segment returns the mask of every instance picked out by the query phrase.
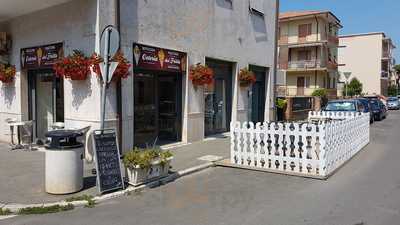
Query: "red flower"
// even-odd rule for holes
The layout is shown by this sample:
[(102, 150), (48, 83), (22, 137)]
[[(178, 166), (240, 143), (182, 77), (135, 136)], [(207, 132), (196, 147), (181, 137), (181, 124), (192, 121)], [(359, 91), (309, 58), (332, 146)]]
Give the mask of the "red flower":
[[(130, 75), (130, 71), (129, 70), (131, 66), (130, 62), (125, 58), (122, 52), (123, 51), (118, 51), (116, 55), (110, 60), (113, 62), (117, 62), (119, 63), (114, 73), (113, 72), (112, 80), (117, 81), (121, 79), (121, 78), (125, 79), (126, 78)], [(91, 65), (93, 69), (93, 73), (94, 71), (100, 79), (102, 76), (100, 69), (100, 63), (104, 62), (104, 61), (100, 56), (95, 53), (94, 53), (91, 58)]]
[(240, 86), (245, 87), (247, 87), (256, 82), (256, 78), (255, 74), (251, 71), (250, 71), (246, 68), (240, 70), (238, 80), (239, 78)]
[(193, 65), (190, 67), (190, 71), (189, 78), (192, 82), (194, 85), (198, 86), (205, 85), (209, 85), (213, 83), (214, 81), (214, 71), (210, 68), (205, 65), (201, 65), (199, 62), (199, 64)]
[(10, 65), (0, 64), (0, 81), (4, 83), (11, 83), (14, 79), (16, 75), (16, 69), (14, 65)]
[(90, 68), (91, 62), (90, 58), (86, 57), (82, 52), (78, 50), (74, 50), (72, 55), (68, 55), (70, 56), (64, 58), (57, 61), (53, 67), (57, 76), (67, 78), (73, 80), (86, 80), (88, 75), (90, 72)]

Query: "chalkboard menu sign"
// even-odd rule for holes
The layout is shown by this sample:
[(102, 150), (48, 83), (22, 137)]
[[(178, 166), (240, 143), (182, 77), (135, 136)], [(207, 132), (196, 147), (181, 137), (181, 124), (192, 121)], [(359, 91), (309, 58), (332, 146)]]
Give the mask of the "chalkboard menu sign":
[(97, 130), (93, 132), (93, 144), (95, 155), (96, 166), (97, 172), (97, 182), (98, 188), (100, 193), (103, 193), (124, 188), (124, 182), (122, 176), (121, 170), (120, 155), (118, 146), (117, 141), (117, 136), (115, 130), (105, 130), (103, 131)]

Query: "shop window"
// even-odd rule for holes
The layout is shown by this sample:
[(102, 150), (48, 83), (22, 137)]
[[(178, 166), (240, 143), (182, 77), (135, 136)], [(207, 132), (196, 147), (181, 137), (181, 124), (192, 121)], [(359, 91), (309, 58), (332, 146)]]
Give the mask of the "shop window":
[(300, 38), (303, 38), (308, 36), (311, 35), (312, 31), (312, 24), (301, 24), (300, 26), (299, 24), (298, 30), (298, 34)]

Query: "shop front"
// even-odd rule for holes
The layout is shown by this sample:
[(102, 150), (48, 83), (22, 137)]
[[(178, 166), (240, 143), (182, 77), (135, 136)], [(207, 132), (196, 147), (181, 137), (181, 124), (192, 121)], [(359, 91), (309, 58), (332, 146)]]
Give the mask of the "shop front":
[(48, 130), (50, 130), (54, 123), (59, 122), (64, 122), (64, 102), (63, 79), (56, 77), (52, 67), (56, 61), (63, 57), (63, 44), (61, 43), (21, 49), (21, 53), (20, 57), (21, 61), (21, 69), (26, 72), (28, 84), (28, 104), (29, 120), (33, 120), (33, 138), (39, 142), (37, 143), (43, 143), (45, 140), (45, 135)]
[(134, 145), (140, 147), (152, 146), (154, 144), (159, 145), (181, 141), (182, 135), (182, 77), (186, 71), (186, 54), (181, 52), (144, 45), (135, 43), (133, 47), (134, 81)]

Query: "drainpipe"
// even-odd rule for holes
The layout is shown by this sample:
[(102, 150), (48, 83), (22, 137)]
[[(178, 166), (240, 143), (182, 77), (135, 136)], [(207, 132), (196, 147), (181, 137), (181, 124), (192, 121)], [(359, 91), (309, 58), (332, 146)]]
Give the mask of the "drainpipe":
[[(118, 129), (118, 138), (119, 146), (121, 146), (120, 152), (121, 151), (122, 153), (122, 139), (123, 135), (122, 116), (123, 115), (122, 108), (122, 85), (121, 80), (119, 80), (116, 86), (117, 109)], [(115, 11), (115, 15), (116, 19), (115, 18), (116, 24), (116, 26), (117, 28), (119, 32), (121, 27), (120, 23), (121, 19), (120, 3), (120, 0), (115, 0), (115, 7), (116, 7)], [(120, 41), (120, 47), (121, 45), (121, 39)]]
[[(276, 11), (275, 20), (276, 18), (275, 25), (275, 34), (274, 53), (274, 70), (272, 82), (273, 83), (268, 86), (271, 86), (272, 85), (273, 89), (272, 91), (272, 95), (269, 101), (272, 101), (271, 106), (272, 112), (273, 110), (272, 118), (274, 118), (274, 120), (277, 120), (276, 105), (275, 107), (276, 101), (277, 90), (276, 86), (277, 76), (278, 70), (277, 72), (278, 66), (277, 68), (278, 58), (278, 38), (279, 20), (280, 0), (276, 0)], [(271, 114), (269, 118), (270, 120), (271, 116)]]

